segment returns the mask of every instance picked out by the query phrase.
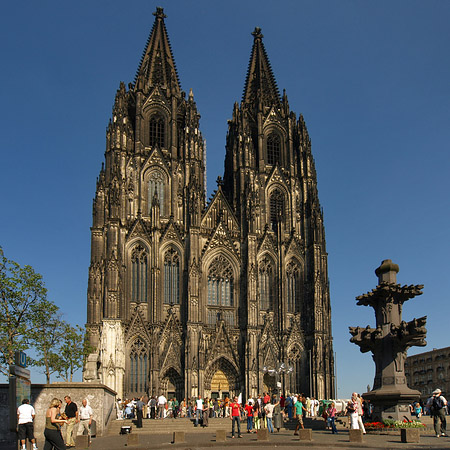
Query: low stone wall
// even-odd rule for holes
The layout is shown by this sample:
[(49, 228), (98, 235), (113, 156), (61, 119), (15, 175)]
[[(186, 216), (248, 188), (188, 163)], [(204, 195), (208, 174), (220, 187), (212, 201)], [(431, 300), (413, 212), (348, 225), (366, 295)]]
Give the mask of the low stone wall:
[[(94, 411), (94, 418), (96, 422), (96, 434), (101, 437), (111, 420), (116, 418), (115, 403), (116, 392), (102, 384), (98, 384), (79, 382), (73, 383), (67, 382), (59, 382), (50, 384), (33, 384), (31, 388), (31, 396), (30, 403), (36, 409), (35, 428), (35, 435), (41, 448), (44, 441), (45, 414), (52, 399), (57, 398), (63, 400), (65, 396), (69, 395), (73, 401), (80, 407), (84, 398), (88, 399), (88, 403)], [(16, 434), (9, 431), (9, 388), (8, 384), (0, 384), (0, 449), (18, 448), (10, 445), (16, 442)], [(75, 427), (75, 431), (78, 431), (78, 427)], [(62, 411), (65, 406), (64, 400)]]

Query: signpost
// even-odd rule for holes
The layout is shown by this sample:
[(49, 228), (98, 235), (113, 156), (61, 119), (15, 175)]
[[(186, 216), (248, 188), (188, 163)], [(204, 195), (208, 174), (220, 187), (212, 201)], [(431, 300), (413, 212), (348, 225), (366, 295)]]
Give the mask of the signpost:
[(15, 365), (10, 365), (9, 388), (10, 430), (15, 432), (17, 425), (17, 408), (21, 405), (24, 398), (30, 399), (31, 393), (31, 387), (30, 370), (26, 369), (26, 354), (23, 352), (15, 352)]

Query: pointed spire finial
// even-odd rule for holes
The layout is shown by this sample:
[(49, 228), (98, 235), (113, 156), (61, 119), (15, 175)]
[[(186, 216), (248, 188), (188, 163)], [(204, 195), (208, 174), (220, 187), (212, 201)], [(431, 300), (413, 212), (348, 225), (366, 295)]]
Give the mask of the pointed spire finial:
[(157, 7), (155, 12), (152, 14), (158, 19), (163, 19), (168, 17), (164, 14), (164, 9), (161, 7)]
[(262, 39), (264, 36), (261, 31), (261, 28), (259, 27), (255, 27), (254, 31), (251, 33), (254, 37), (255, 41), (257, 39)]

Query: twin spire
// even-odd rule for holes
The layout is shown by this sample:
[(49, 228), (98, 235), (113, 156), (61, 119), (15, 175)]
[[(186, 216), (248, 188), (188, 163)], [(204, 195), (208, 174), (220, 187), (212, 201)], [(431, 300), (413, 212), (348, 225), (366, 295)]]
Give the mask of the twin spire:
[[(155, 21), (149, 37), (138, 68), (135, 80), (135, 89), (147, 92), (154, 86), (159, 85), (175, 94), (181, 93), (179, 80), (164, 20), (166, 16), (162, 7), (157, 7), (155, 14)], [(280, 105), (280, 95), (264, 45), (262, 41), (263, 36), (260, 28), (256, 27), (252, 34), (254, 37), (254, 41), (247, 73), (242, 101), (249, 106), (257, 108), (261, 105), (269, 106)]]
[(153, 87), (157, 85), (169, 90), (173, 93), (179, 95), (181, 92), (178, 76), (164, 20), (167, 16), (164, 13), (163, 8), (157, 7), (156, 12), (152, 14), (155, 16), (155, 21), (149, 37), (138, 68), (135, 80), (135, 89), (147, 92)]
[(246, 104), (251, 106), (258, 107), (260, 102), (265, 106), (280, 105), (280, 97), (278, 89), (272, 70), (264, 45), (262, 41), (263, 35), (260, 28), (256, 27), (252, 34), (254, 36), (254, 40), (245, 83), (242, 101)]

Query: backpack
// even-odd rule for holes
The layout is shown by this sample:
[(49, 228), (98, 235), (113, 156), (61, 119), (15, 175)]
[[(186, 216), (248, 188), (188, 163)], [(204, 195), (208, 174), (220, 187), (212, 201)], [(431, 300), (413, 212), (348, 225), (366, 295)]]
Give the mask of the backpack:
[(432, 409), (435, 411), (437, 411), (445, 407), (444, 402), (442, 396), (437, 396), (439, 397), (434, 397), (432, 405)]

